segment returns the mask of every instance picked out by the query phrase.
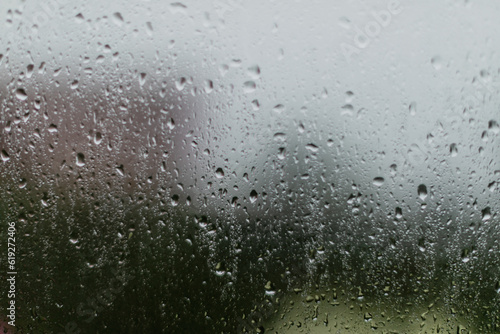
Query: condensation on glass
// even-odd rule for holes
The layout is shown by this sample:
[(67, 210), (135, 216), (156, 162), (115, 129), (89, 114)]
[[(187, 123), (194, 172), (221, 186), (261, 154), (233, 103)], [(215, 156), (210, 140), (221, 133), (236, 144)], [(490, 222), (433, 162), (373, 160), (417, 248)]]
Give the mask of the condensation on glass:
[[(17, 322), (11, 333), (276, 333), (467, 333), (494, 333), (500, 331), (500, 93), (500, 4), (485, 0), (411, 1), (259, 1), (223, 0), (170, 2), (141, 0), (128, 1), (4, 0), (0, 5), (0, 243), (4, 260), (8, 222), (17, 222)], [(5, 299), (7, 269), (2, 263), (0, 316), (7, 315)]]

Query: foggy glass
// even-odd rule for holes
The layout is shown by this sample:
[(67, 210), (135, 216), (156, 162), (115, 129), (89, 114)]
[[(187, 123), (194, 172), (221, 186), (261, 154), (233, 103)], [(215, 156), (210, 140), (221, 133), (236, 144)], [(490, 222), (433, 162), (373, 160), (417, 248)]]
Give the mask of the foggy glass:
[[(257, 1), (223, 0), (170, 2), (141, 0), (129, 1), (5, 0), (0, 3), (0, 217), (1, 270), (0, 325), (13, 333), (369, 333), (495, 333), (500, 331), (500, 197), (498, 185), (500, 181), (500, 4), (484, 0), (415, 1)], [(7, 239), (9, 222), (16, 224), (16, 327), (8, 327)]]

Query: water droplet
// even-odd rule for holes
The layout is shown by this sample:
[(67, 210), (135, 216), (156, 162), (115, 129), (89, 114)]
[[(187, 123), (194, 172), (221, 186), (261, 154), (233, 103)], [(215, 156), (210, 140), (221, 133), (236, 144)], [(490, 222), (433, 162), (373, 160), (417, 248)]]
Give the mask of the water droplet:
[(489, 131), (495, 133), (493, 134), (497, 134), (500, 133), (500, 127), (497, 121), (493, 120), (490, 120), (488, 123), (488, 127)]
[(469, 249), (463, 249), (461, 254), (462, 262), (466, 263), (470, 261), (469, 253)]
[(147, 74), (145, 73), (140, 73), (139, 79), (139, 83), (141, 87), (142, 86), (145, 84), (146, 80), (146, 78)]
[(486, 208), (482, 210), (482, 219), (483, 221), (487, 221), (491, 219), (491, 211), (490, 207), (486, 207)]
[(285, 53), (283, 48), (280, 48), (278, 52), (278, 60), (280, 60), (280, 61), (284, 59), (284, 57)]
[(255, 65), (250, 67), (249, 67), (247, 72), (250, 77), (255, 80), (259, 79), (260, 78), (260, 74), (261, 72), (259, 66)]
[(441, 57), (439, 56), (435, 56), (431, 59), (431, 63), (436, 70), (440, 70), (442, 67), (442, 63), (443, 61)]
[(50, 124), (49, 129), (48, 127), (48, 132), (51, 133), (53, 133), (58, 132), (57, 125), (53, 124)]
[(268, 281), (264, 287), (266, 291), (265, 294), (271, 296), (275, 295), (276, 291), (275, 292), (274, 287), (271, 281)]
[(354, 110), (354, 108), (351, 104), (347, 104), (341, 107), (341, 115), (352, 115)]
[(326, 99), (328, 96), (328, 90), (325, 88), (323, 88), (321, 95), (322, 99)]
[(490, 73), (487, 70), (483, 69), (480, 72), (480, 76), (484, 78), (486, 78), (490, 77)]
[(397, 219), (401, 219), (403, 217), (402, 210), (400, 207), (396, 207), (395, 212), (396, 217)]
[(281, 104), (277, 104), (279, 105), (274, 106), (273, 111), (279, 114), (280, 114), (285, 110), (285, 106)]
[(216, 171), (216, 177), (220, 179), (224, 177), (224, 172), (222, 168), (218, 168)]
[(390, 167), (390, 172), (392, 176), (395, 176), (397, 172), (397, 165), (395, 164), (391, 164)]
[(124, 21), (123, 17), (120, 12), (115, 12), (112, 16), (113, 22), (117, 25), (121, 27)]
[(252, 107), (254, 111), (256, 111), (260, 109), (260, 104), (258, 100), (256, 99), (252, 101)]
[(251, 203), (253, 203), (257, 201), (258, 197), (258, 193), (254, 190), (252, 190), (250, 194), (250, 199)]
[(229, 70), (229, 66), (227, 64), (223, 64), (219, 66), (219, 73), (224, 77), (227, 73)]
[(85, 159), (84, 154), (80, 153), (78, 153), (76, 157), (76, 165), (81, 167), (85, 165)]
[(180, 2), (170, 3), (170, 9), (171, 13), (175, 14), (176, 13), (180, 13), (185, 14), (186, 12), (187, 6)]
[(28, 97), (26, 91), (22, 88), (18, 88), (16, 91), (16, 95), (17, 99), (19, 99), (21, 101), (25, 101), (27, 98)]
[(489, 191), (490, 190), (492, 192), (494, 192), (496, 188), (496, 182), (494, 181), (488, 184)]
[(79, 81), (78, 80), (74, 80), (71, 84), (70, 88), (74, 90), (78, 88), (79, 84)]
[(216, 264), (215, 271), (216, 276), (221, 277), (225, 275), (226, 271), (224, 269), (224, 265), (220, 262)]
[(205, 80), (204, 85), (204, 90), (206, 94), (210, 94), (213, 90), (214, 85), (213, 84), (212, 80)]
[(416, 113), (416, 109), (417, 107), (416, 102), (411, 102), (409, 106), (409, 111), (411, 116), (414, 116)]
[(245, 94), (249, 94), (254, 92), (256, 89), (256, 85), (254, 81), (246, 81), (244, 84), (243, 90)]
[(122, 165), (119, 166), (114, 169), (117, 171), (118, 175), (123, 176), (124, 176), (124, 166)]
[(29, 64), (27, 67), (26, 77), (29, 78), (31, 78), (32, 74), (33, 74), (34, 66), (33, 64)]
[(481, 137), (481, 138), (483, 142), (487, 142), (489, 140), (489, 136), (487, 131), (483, 131)]
[(420, 238), (418, 242), (418, 246), (420, 251), (423, 252), (427, 251), (426, 250), (425, 245), (425, 240), (424, 238)]
[(76, 15), (75, 18), (76, 22), (79, 24), (83, 22), (84, 20), (84, 16), (80, 13)]
[(419, 198), (423, 201), (426, 199), (428, 193), (427, 190), (426, 185), (422, 184), (420, 184), (417, 189)]
[(454, 143), (453, 142), (450, 146), (450, 153), (452, 157), (456, 157), (458, 154), (458, 149), (456, 144)]
[(345, 96), (345, 103), (347, 104), (351, 104), (354, 98), (353, 99), (354, 93), (351, 91), (346, 91)]
[(146, 31), (149, 36), (152, 36), (153, 32), (153, 27), (151, 22), (146, 22), (146, 29), (147, 27)]
[(26, 187), (27, 183), (26, 179), (22, 178), (19, 183), (19, 188), (22, 189)]
[(94, 136), (94, 142), (97, 146), (98, 145), (102, 142), (102, 136), (100, 132), (96, 132)]
[(305, 127), (303, 123), (301, 121), (298, 126), (298, 129), (299, 133), (304, 133), (305, 131)]
[(273, 139), (278, 142), (282, 142), (286, 141), (286, 134), (281, 132), (279, 132), (274, 134)]
[(175, 84), (176, 88), (178, 91), (182, 91), (184, 88), (187, 81), (187, 79), (183, 77), (182, 77), (176, 81)]
[(2, 161), (7, 162), (9, 160), (10, 160), (9, 154), (4, 150), (2, 150), (0, 154)]
[(306, 149), (312, 152), (317, 152), (319, 151), (319, 147), (312, 143), (310, 143), (306, 145)]
[(170, 118), (167, 123), (168, 128), (171, 130), (175, 128), (175, 123), (173, 119), (171, 118)]
[(373, 183), (374, 185), (379, 187), (383, 185), (385, 181), (383, 177), (376, 177), (373, 179)]
[(172, 206), (176, 206), (179, 205), (179, 196), (175, 194), (174, 194), (171, 199), (171, 202)]
[(278, 155), (278, 159), (283, 160), (285, 159), (286, 152), (285, 148), (281, 147), (279, 149)]

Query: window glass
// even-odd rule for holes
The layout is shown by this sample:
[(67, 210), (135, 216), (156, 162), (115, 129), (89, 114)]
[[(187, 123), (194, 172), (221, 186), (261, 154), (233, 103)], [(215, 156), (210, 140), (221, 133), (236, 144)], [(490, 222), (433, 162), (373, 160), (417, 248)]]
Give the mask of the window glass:
[[(224, 0), (170, 2), (147, 0), (119, 1), (3, 0), (0, 6), (0, 243), (2, 248), (0, 324), (12, 333), (324, 333), (402, 332), (407, 333), (494, 333), (500, 331), (500, 125), (499, 4), (487, 0), (407, 1), (387, 0), (365, 1), (258, 1)], [(15, 226), (15, 253), (9, 249), (10, 226)], [(10, 304), (15, 301), (15, 327), (9, 326)], [(15, 270), (7, 266), (14, 254)], [(13, 285), (16, 297), (7, 297)]]

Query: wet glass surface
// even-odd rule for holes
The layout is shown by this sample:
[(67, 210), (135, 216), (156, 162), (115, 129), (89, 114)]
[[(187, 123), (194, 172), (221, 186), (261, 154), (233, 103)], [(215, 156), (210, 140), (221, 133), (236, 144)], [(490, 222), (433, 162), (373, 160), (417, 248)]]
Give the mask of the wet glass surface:
[[(8, 303), (15, 298), (16, 320), (12, 333), (369, 333), (494, 333), (500, 331), (500, 193), (500, 34), (500, 4), (484, 1), (251, 1), (229, 0), (169, 2), (151, 1), (88, 1), (50, 0), (45, 2), (8, 0), (0, 3), (0, 243), (2, 250), (0, 315), (9, 315)], [(8, 226), (16, 223), (16, 298), (8, 297)]]

